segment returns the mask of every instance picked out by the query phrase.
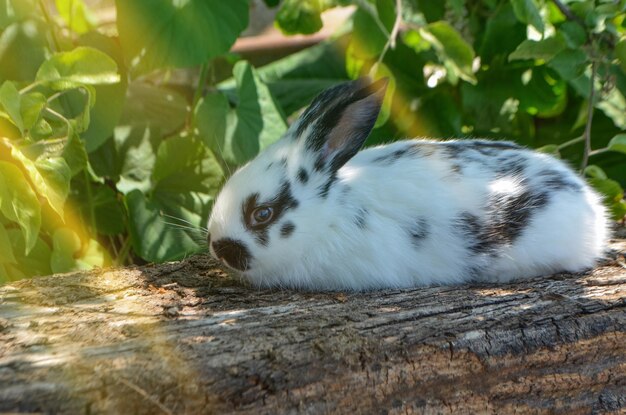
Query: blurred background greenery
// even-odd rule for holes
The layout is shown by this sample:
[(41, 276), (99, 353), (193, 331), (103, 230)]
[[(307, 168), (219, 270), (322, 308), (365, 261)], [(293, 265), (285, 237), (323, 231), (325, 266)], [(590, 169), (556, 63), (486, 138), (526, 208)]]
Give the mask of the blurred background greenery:
[(102, 266), (176, 260), (204, 249), (201, 228), (206, 222), (214, 195), (229, 173), (282, 135), (291, 120), (322, 90), (337, 83), (363, 76), (391, 78), (384, 107), (368, 145), (409, 137), (483, 137), (512, 140), (568, 160), (604, 195), (614, 219), (623, 221), (626, 210), (623, 192), (626, 181), (626, 0), (441, 0), (229, 0), (0, 0), (0, 282), (33, 276)]

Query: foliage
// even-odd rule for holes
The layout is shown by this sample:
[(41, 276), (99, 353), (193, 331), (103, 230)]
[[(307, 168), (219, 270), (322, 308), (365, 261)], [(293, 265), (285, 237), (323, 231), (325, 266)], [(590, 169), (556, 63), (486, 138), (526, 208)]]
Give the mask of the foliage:
[[(626, 215), (623, 191), (626, 181), (626, 0), (514, 0), (430, 1), (416, 0), (265, 0), (268, 6), (277, 8), (276, 24), (285, 34), (314, 33), (322, 27), (321, 12), (350, 4), (355, 9), (348, 26), (328, 40), (259, 68), (228, 51), (248, 24), (248, 0), (159, 0), (116, 1), (117, 22), (112, 26), (102, 22), (83, 0), (0, 0), (0, 223), (0, 281), (106, 265), (178, 259), (202, 249), (200, 227), (206, 222), (212, 201), (225, 175), (257, 154), (287, 129), (287, 118), (298, 112), (322, 89), (348, 79), (366, 75), (391, 78), (383, 111), (368, 145), (408, 136), (507, 138), (556, 155), (582, 167), (591, 184), (601, 191), (616, 220)], [(198, 74), (197, 87), (173, 81), (182, 70)]]

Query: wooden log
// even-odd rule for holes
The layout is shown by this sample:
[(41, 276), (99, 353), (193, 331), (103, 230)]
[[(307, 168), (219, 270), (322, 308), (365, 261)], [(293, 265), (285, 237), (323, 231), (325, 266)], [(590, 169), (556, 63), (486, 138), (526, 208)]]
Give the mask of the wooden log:
[(0, 287), (0, 412), (177, 414), (378, 413), (458, 414), (463, 413), (561, 413), (565, 414), (624, 413), (626, 406), (626, 240), (614, 242), (611, 258), (589, 273), (579, 275), (559, 274), (513, 284), (422, 288), (361, 293), (312, 293), (253, 289), (225, 275), (206, 257), (198, 256), (179, 263), (69, 274), (23, 281)]

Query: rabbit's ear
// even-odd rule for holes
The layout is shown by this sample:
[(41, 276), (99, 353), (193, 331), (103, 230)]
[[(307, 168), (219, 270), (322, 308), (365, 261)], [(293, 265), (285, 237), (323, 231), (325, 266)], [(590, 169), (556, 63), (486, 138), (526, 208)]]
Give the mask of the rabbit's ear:
[(301, 139), (305, 139), (307, 151), (315, 152), (315, 169), (322, 170), (336, 171), (358, 152), (371, 132), (381, 107), (388, 80), (385, 78), (372, 83), (363, 80), (359, 80), (330, 89), (318, 96), (301, 118), (298, 130)]

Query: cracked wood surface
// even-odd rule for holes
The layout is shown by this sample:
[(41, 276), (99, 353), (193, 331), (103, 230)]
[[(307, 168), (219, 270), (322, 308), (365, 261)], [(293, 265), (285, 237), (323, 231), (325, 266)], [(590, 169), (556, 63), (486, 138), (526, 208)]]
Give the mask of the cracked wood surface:
[(423, 288), (357, 293), (314, 293), (252, 289), (230, 278), (202, 255), (179, 263), (51, 276), (0, 286), (0, 412), (86, 413), (234, 413), (243, 414), (310, 413), (450, 413), (558, 413), (571, 414), (626, 413), (626, 240), (617, 240), (609, 259), (592, 271), (580, 275), (559, 274), (513, 284)]

